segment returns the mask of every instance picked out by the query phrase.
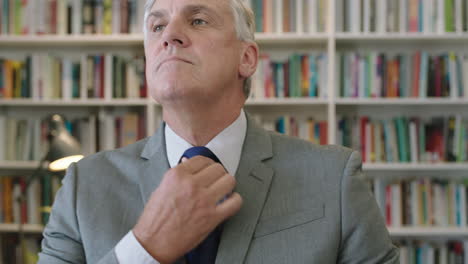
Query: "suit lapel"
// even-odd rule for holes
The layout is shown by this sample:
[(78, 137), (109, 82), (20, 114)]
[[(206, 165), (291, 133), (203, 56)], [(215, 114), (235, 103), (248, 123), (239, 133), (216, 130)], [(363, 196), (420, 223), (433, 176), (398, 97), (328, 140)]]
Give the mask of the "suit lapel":
[(149, 139), (142, 152), (141, 157), (147, 161), (144, 164), (141, 169), (140, 175), (141, 179), (139, 182), (140, 191), (144, 205), (146, 204), (151, 194), (159, 185), (165, 173), (169, 170), (170, 166), (167, 157), (165, 143), (164, 130), (165, 122), (160, 127), (158, 131)]
[[(263, 162), (273, 156), (271, 140), (270, 135), (261, 128), (257, 126), (251, 118), (247, 116), (248, 124), (246, 138), (244, 143), (238, 170), (236, 173), (237, 184), (235, 190), (243, 197), (243, 205), (239, 212), (229, 220), (225, 222), (216, 260), (216, 264), (227, 263), (243, 263), (247, 253), (256, 226), (267, 196), (274, 172), (271, 168), (267, 167)], [(147, 142), (140, 156), (147, 161), (141, 168), (139, 185), (143, 203), (146, 204), (151, 194), (159, 185), (164, 175), (170, 168), (165, 147), (164, 128), (164, 122), (160, 128)]]
[(247, 253), (259, 217), (265, 202), (273, 175), (273, 170), (265, 165), (263, 161), (272, 157), (272, 148), (270, 136), (253, 122), (251, 118), (248, 118), (248, 128), (238, 169), (236, 173), (237, 184), (235, 190), (243, 197), (243, 205), (239, 212), (225, 223), (220, 243), (216, 260), (216, 264), (227, 263), (243, 263)]

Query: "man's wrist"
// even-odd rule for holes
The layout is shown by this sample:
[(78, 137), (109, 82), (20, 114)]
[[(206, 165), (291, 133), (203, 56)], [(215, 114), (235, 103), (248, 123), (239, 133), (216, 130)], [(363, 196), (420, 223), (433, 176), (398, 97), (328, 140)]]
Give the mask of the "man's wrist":
[(162, 264), (152, 257), (140, 243), (136, 238), (134, 234), (131, 229), (119, 242), (115, 248), (115, 253), (119, 264), (135, 263), (150, 264)]
[(149, 255), (160, 264), (170, 264), (174, 262), (176, 260), (171, 260), (166, 256), (160, 255), (146, 247), (147, 244), (144, 235), (135, 228), (130, 232), (133, 234), (134, 238), (140, 246)]

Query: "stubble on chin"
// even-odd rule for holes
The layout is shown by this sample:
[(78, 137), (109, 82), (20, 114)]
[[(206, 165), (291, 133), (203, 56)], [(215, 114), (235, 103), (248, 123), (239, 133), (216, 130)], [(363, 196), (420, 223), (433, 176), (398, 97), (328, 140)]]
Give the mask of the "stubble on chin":
[(164, 106), (165, 105), (170, 106), (168, 105), (178, 106), (182, 105), (187, 102), (195, 96), (192, 91), (193, 87), (191, 87), (185, 83), (180, 80), (175, 79), (171, 79), (160, 83), (160, 85), (156, 85), (153, 94), (153, 98), (159, 103)]

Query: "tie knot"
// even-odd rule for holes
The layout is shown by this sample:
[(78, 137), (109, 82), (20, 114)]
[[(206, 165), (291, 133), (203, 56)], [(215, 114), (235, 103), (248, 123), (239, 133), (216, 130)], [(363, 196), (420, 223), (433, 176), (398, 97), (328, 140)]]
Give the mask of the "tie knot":
[(202, 156), (209, 158), (218, 163), (221, 163), (217, 156), (209, 149), (207, 147), (201, 146), (195, 146), (197, 147), (192, 147), (186, 150), (183, 154), (181, 158), (181, 159), (184, 157), (189, 159), (195, 156), (201, 155)]

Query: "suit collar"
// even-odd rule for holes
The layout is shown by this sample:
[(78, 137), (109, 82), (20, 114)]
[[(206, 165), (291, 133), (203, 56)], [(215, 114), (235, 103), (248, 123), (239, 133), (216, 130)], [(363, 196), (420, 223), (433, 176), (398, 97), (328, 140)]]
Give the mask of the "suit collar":
[[(234, 175), (238, 167), (240, 159), (242, 147), (244, 143), (247, 126), (247, 121), (245, 113), (242, 108), (239, 115), (235, 121), (221, 131), (204, 146), (209, 149), (216, 155), (228, 172), (232, 175)], [(177, 166), (178, 162), (185, 151), (194, 146), (175, 133), (167, 123), (164, 130), (166, 152), (170, 166), (173, 167)]]
[(165, 123), (163, 121), (155, 134), (150, 137), (142, 151), (141, 158), (146, 160), (143, 165), (139, 174), (141, 178), (139, 182), (140, 191), (144, 204), (146, 204), (151, 194), (159, 185), (162, 180), (164, 175), (170, 168), (169, 163), (167, 157), (165, 145), (164, 130)]

